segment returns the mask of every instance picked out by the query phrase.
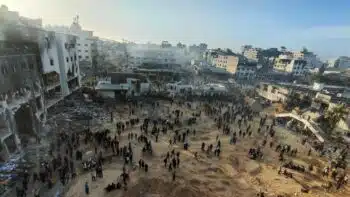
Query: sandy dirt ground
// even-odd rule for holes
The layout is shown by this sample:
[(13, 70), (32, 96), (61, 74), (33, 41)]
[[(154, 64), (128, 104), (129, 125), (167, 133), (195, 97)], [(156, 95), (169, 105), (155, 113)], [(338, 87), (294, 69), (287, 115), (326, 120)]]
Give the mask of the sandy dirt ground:
[[(263, 150), (264, 156), (262, 160), (256, 161), (248, 158), (248, 149), (257, 147), (262, 141), (262, 134), (256, 133), (259, 119), (255, 118), (252, 124), (252, 137), (239, 138), (235, 145), (229, 145), (229, 136), (223, 135), (222, 131), (217, 129), (213, 120), (203, 114), (194, 126), (188, 127), (187, 125), (182, 127), (183, 131), (196, 129), (196, 135), (190, 134), (189, 141), (190, 145), (189, 150), (185, 151), (181, 142), (171, 146), (168, 142), (172, 134), (169, 130), (167, 135), (161, 134), (157, 143), (152, 136), (154, 156), (143, 156), (139, 143), (135, 140), (131, 141), (134, 151), (134, 161), (138, 161), (141, 157), (150, 167), (147, 173), (137, 167), (130, 167), (130, 180), (127, 191), (117, 190), (107, 193), (104, 189), (109, 183), (117, 181), (124, 162), (118, 157), (113, 158), (112, 162), (104, 165), (104, 177), (92, 183), (90, 173), (80, 174), (66, 193), (65, 197), (99, 197), (103, 196), (110, 197), (195, 197), (236, 197), (255, 196), (260, 191), (264, 191), (267, 196), (300, 196), (341, 197), (350, 196), (350, 190), (349, 186), (344, 187), (337, 191), (327, 192), (322, 186), (329, 178), (322, 178), (318, 172), (322, 170), (326, 164), (326, 160), (315, 155), (307, 156), (309, 146), (300, 144), (300, 138), (293, 133), (283, 128), (279, 127), (273, 140), (275, 145), (279, 143), (292, 145), (292, 148), (298, 148), (298, 154), (296, 158), (286, 158), (297, 163), (305, 165), (310, 162), (314, 164), (316, 169), (312, 172), (299, 173), (292, 170), (294, 177), (289, 179), (282, 175), (278, 175), (277, 170), (281, 164), (278, 160), (278, 153), (274, 151), (274, 146), (271, 150), (268, 145), (272, 139), (270, 137)], [(192, 112), (197, 111), (175, 105), (171, 107), (169, 103), (161, 102), (155, 111), (145, 109), (136, 111), (141, 118), (150, 113), (156, 116), (165, 117), (168, 112), (177, 109), (184, 111), (183, 119), (188, 118)], [(172, 181), (172, 175), (164, 165), (163, 160), (167, 152), (173, 149), (180, 152), (180, 168), (176, 169), (176, 180)], [(209, 155), (201, 151), (201, 142), (216, 145), (216, 138), (218, 134), (221, 142), (221, 152), (220, 159), (213, 154)], [(137, 124), (134, 128), (128, 128), (121, 136), (121, 146), (128, 143), (127, 135), (129, 132), (140, 133), (140, 128)], [(115, 121), (128, 119), (128, 108), (125, 107), (116, 112)], [(301, 185), (306, 185), (311, 188), (309, 193), (300, 193)], [(90, 188), (90, 195), (84, 194), (84, 185), (87, 180)], [(115, 129), (114, 124), (106, 123), (105, 128), (111, 128), (113, 137)], [(233, 123), (231, 127), (238, 133), (237, 125)], [(194, 152), (198, 152), (198, 158), (194, 158)]]

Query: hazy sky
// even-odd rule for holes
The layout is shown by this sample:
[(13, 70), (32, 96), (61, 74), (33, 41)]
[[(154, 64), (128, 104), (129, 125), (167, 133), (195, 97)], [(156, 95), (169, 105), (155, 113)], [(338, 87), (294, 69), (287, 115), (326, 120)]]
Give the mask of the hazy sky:
[(285, 46), (290, 49), (299, 49), (304, 46), (317, 53), (324, 58), (334, 57), (340, 55), (350, 55), (350, 0), (211, 0), (0, 0), (0, 4), (6, 4), (10, 10), (19, 11), (21, 15), (33, 18), (42, 18), (45, 24), (70, 25), (74, 16), (79, 13), (81, 26), (86, 29), (94, 31), (97, 36), (118, 40), (125, 39), (137, 42), (150, 42), (159, 43), (163, 40), (167, 40), (174, 44), (180, 41), (186, 44), (197, 44), (205, 41), (211, 48), (231, 48), (238, 51), (242, 44), (251, 44), (258, 47), (276, 47)]

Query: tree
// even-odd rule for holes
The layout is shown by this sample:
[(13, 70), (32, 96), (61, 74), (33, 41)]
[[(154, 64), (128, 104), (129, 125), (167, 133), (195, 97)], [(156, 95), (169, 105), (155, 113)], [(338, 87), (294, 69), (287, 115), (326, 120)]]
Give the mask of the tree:
[(163, 48), (170, 48), (172, 45), (167, 41), (162, 41), (161, 46)]
[(229, 55), (233, 55), (234, 54), (232, 50), (228, 48), (227, 47), (226, 51)]
[(285, 46), (281, 46), (280, 48), (281, 52), (285, 52), (286, 51), (286, 47)]
[(301, 109), (307, 108), (311, 106), (312, 100), (310, 96), (306, 95), (300, 100), (300, 104), (299, 104)]
[(301, 52), (304, 54), (308, 54), (309, 52), (309, 50), (305, 47), (303, 47)]
[(204, 43), (200, 43), (199, 46), (200, 50), (203, 51), (207, 50), (208, 45)]
[(318, 74), (322, 75), (326, 69), (326, 65), (324, 63), (319, 69)]
[(267, 49), (261, 51), (261, 56), (266, 57), (277, 57), (282, 53), (276, 48), (271, 48)]
[(181, 48), (182, 49), (186, 47), (186, 45), (185, 45), (180, 42), (177, 44), (177, 48)]
[(330, 110), (327, 111), (325, 115), (325, 118), (327, 122), (330, 129), (332, 130), (335, 128), (339, 121), (344, 120), (346, 120), (346, 118), (349, 113), (349, 112), (344, 104), (341, 104), (336, 106)]

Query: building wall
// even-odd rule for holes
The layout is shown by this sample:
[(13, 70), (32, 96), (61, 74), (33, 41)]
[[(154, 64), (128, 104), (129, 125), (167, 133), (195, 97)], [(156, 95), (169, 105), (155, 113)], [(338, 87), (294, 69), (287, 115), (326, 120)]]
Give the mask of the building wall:
[(58, 73), (60, 80), (61, 92), (65, 95), (71, 94), (67, 84), (69, 79), (78, 78), (80, 85), (80, 75), (79, 62), (77, 54), (76, 36), (62, 33), (41, 31), (40, 34), (39, 44), (40, 48), (41, 57), (43, 74), (47, 74), (53, 72)]
[(250, 48), (250, 49), (245, 50), (243, 54), (245, 57), (251, 60), (258, 61), (259, 57), (259, 53), (260, 53), (259, 49), (254, 48)]
[(236, 78), (241, 79), (251, 79), (255, 78), (256, 74), (256, 70), (257, 68), (253, 66), (245, 66), (239, 65), (237, 70), (236, 71)]
[(273, 68), (278, 71), (285, 72), (286, 70), (286, 66), (292, 61), (291, 57), (290, 57), (286, 55), (281, 55), (275, 59), (274, 63)]
[(286, 72), (290, 73), (296, 76), (300, 76), (305, 75), (305, 73), (307, 70), (307, 62), (304, 60), (296, 59), (294, 59), (290, 62), (292, 63), (287, 64), (287, 65), (285, 69), (285, 73)]
[(260, 82), (259, 87), (256, 88), (257, 93), (264, 98), (273, 102), (277, 102), (282, 101), (280, 102), (285, 102), (289, 93), (289, 91), (288, 89), (276, 86), (269, 84), (261, 83)]
[(215, 57), (213, 60), (216, 67), (223, 68), (227, 71), (233, 74), (236, 73), (237, 67), (239, 62), (239, 58), (238, 56), (228, 55), (218, 55), (216, 59)]
[(305, 56), (305, 54), (304, 53), (300, 51), (295, 51), (297, 52), (293, 52), (293, 58), (297, 58), (296, 59), (300, 58), (304, 58)]
[(350, 68), (350, 57), (343, 56), (339, 57), (336, 61), (335, 60), (334, 67), (342, 69), (346, 69)]
[(93, 32), (91, 31), (87, 31), (82, 29), (78, 21), (74, 20), (71, 26), (70, 27), (62, 26), (46, 26), (45, 29), (51, 31), (56, 32), (61, 34), (72, 35), (76, 36), (77, 42), (76, 46), (77, 52), (77, 60), (82, 61), (89, 62), (91, 66), (92, 64), (92, 52), (93, 36)]
[[(57, 34), (57, 38), (58, 60), (60, 67), (60, 75), (61, 93), (65, 96), (69, 95), (71, 92), (68, 87), (68, 80), (77, 76), (80, 83), (79, 65), (79, 61), (76, 57), (77, 52), (76, 49), (76, 43), (75, 36), (63, 34)], [(68, 76), (69, 72), (74, 73), (72, 76)]]
[[(19, 54), (13, 54), (13, 51), (9, 53), (2, 53), (5, 45), (0, 45), (0, 71), (1, 93), (6, 92), (8, 96), (0, 95), (0, 114), (6, 114), (7, 129), (10, 133), (11, 139), (7, 141), (13, 144), (13, 138), (16, 144), (20, 144), (17, 134), (17, 125), (21, 125), (27, 118), (33, 121), (33, 130), (38, 131), (41, 126), (41, 120), (45, 121), (45, 117), (42, 119), (41, 115), (45, 114), (48, 104), (51, 100), (44, 98), (45, 93), (41, 85), (45, 75), (52, 72), (56, 72), (60, 77), (60, 83), (62, 94), (60, 94), (60, 99), (72, 92), (68, 88), (68, 81), (69, 79), (67, 75), (69, 70), (75, 70), (73, 77), (78, 78), (80, 86), (79, 62), (76, 59), (75, 36), (62, 33), (49, 32), (41, 28), (41, 20), (33, 20), (22, 17), (16, 12), (12, 12), (2, 6), (0, 9), (0, 17), (2, 21), (0, 23), (0, 39), (9, 41), (14, 38), (19, 38), (15, 41), (23, 43), (24, 52), (17, 47), (13, 50)], [(29, 53), (25, 52), (29, 47), (28, 42), (34, 44), (37, 48), (35, 53)], [(19, 115), (21, 107), (29, 108), (29, 112), (30, 117)], [(50, 104), (60, 101), (56, 100)], [(13, 33), (13, 35), (9, 34), (8, 32)], [(12, 96), (11, 100), (7, 99)], [(28, 131), (25, 128), (24, 132)], [(8, 93), (9, 90), (13, 91)]]
[(300, 76), (304, 75), (307, 71), (307, 61), (303, 59), (297, 58), (299, 59), (293, 59), (291, 56), (287, 55), (280, 55), (279, 57), (275, 59), (273, 67), (274, 69), (280, 72), (284, 72), (289, 73), (296, 76)]
[(141, 45), (143, 44), (136, 45), (132, 44), (134, 45), (128, 45), (127, 48), (127, 52), (129, 55), (129, 64), (134, 67), (137, 67), (143, 63), (167, 64), (178, 64), (182, 65), (188, 62), (191, 60), (189, 56), (186, 56), (183, 50), (176, 47), (162, 48), (160, 46), (156, 45)]
[(86, 61), (90, 62), (92, 61), (91, 57), (92, 55), (92, 51), (91, 46), (93, 42), (93, 41), (86, 37), (81, 37), (83, 36), (79, 37), (78, 36), (77, 43), (77, 50), (78, 54), (77, 54), (80, 61)]
[(7, 56), (3, 56), (2, 57), (0, 53), (0, 94), (6, 94), (10, 92), (20, 91), (22, 92), (24, 88), (29, 87), (33, 84), (31, 80), (37, 81), (35, 77), (38, 77), (37, 68), (38, 66), (36, 60), (36, 54), (11, 55)]

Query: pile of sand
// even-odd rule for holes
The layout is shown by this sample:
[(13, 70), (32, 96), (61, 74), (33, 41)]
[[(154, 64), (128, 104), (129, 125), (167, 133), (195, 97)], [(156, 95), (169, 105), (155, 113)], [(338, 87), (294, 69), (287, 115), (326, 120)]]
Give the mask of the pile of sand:
[(213, 197), (216, 195), (210, 193), (204, 188), (199, 188), (190, 184), (182, 184), (178, 182), (173, 182), (165, 181), (159, 178), (141, 178), (136, 185), (131, 187), (124, 193), (123, 197), (136, 197), (143, 196), (174, 197)]

